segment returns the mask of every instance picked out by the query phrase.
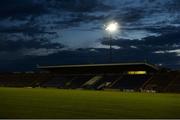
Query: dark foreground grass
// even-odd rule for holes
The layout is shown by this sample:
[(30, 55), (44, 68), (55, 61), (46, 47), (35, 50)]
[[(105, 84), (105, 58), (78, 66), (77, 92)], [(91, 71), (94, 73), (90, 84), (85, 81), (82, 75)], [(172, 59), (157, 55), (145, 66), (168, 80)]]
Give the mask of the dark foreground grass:
[(180, 94), (168, 94), (146, 93), (129, 93), (101, 91), (62, 90), (56, 89), (39, 89), (17, 88), (0, 88), (0, 118), (180, 118)]

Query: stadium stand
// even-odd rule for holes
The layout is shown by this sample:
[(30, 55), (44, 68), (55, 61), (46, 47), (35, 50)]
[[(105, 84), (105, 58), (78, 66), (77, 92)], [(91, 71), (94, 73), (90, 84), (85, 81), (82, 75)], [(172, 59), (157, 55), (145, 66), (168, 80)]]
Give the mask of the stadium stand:
[(103, 76), (101, 75), (97, 75), (93, 77), (81, 86), (83, 87), (81, 88), (90, 89), (96, 89), (97, 85), (99, 84), (101, 79)]
[(169, 85), (172, 80), (173, 82), (174, 76), (175, 75), (170, 72), (167, 72), (163, 73), (165, 72), (161, 73), (163, 72), (157, 72), (159, 73), (155, 74), (147, 84), (144, 89), (150, 90), (154, 90), (160, 92), (165, 92), (165, 88)]
[(74, 77), (70, 82), (69, 80), (69, 84), (65, 87), (75, 89), (77, 88), (81, 88), (82, 85), (88, 81), (94, 76), (90, 75), (74, 75)]
[[(109, 64), (81, 65), (74, 65), (54, 66), (40, 66), (39, 69), (47, 71), (51, 73), (56, 73), (62, 75), (67, 74), (72, 75), (72, 74), (76, 76), (76, 77), (67, 83), (71, 84), (66, 87), (68, 88), (75, 88), (94, 89), (100, 90), (103, 89), (133, 89), (138, 90), (144, 83), (146, 81), (151, 78), (149, 74), (153, 74), (157, 72), (158, 68), (156, 66), (146, 63), (120, 63), (118, 64)], [(84, 75), (87, 74), (91, 75), (90, 77), (85, 80), (80, 80), (83, 79), (85, 78), (78, 78), (79, 75)], [(71, 86), (74, 84), (78, 84), (73, 87)]]
[(63, 88), (65, 86), (66, 78), (64, 76), (52, 75), (49, 79), (43, 82), (42, 82), (40, 86), (43, 87), (52, 87)]
[(101, 84), (99, 84), (99, 86), (97, 88), (98, 90), (103, 89), (107, 89), (112, 87), (110, 86), (112, 86), (115, 81), (116, 83), (116, 80), (120, 77), (118, 76), (122, 76), (118, 74), (111, 74), (109, 75), (104, 75), (102, 79), (101, 80)]
[(139, 90), (142, 85), (149, 79), (150, 79), (150, 75), (125, 75), (121, 77), (122, 78), (118, 80), (112, 87), (112, 88), (121, 89), (121, 90), (126, 89), (130, 89)]
[(38, 66), (38, 72), (14, 73), (0, 73), (0, 86), (3, 87), (43, 87), (45, 88), (50, 87), (64, 89), (89, 89), (100, 90), (113, 89), (125, 91), (145, 91), (168, 92), (180, 92), (180, 72), (178, 71), (162, 70), (156, 66), (146, 63), (121, 63), (117, 64), (98, 64), (92, 65), (75, 65), (53, 66)]
[(18, 87), (31, 86), (32, 83), (35, 77), (34, 74), (17, 73), (8, 73), (10, 74), (2, 75), (1, 74), (0, 81), (1, 86), (6, 87)]
[(170, 74), (173, 74), (173, 78), (175, 79), (171, 79), (171, 81), (168, 85), (164, 90), (166, 92), (175, 92), (179, 93), (180, 91), (180, 72), (174, 72)]

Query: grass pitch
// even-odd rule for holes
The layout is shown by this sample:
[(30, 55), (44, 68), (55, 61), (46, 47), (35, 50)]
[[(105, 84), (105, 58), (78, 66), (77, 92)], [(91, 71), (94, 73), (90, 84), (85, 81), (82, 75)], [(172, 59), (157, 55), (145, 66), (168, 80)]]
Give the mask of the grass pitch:
[(0, 88), (0, 118), (180, 118), (180, 94), (168, 94), (146, 93), (126, 93), (122, 92), (102, 91), (70, 90), (48, 89), (41, 89), (37, 88), (33, 89), (23, 88)]

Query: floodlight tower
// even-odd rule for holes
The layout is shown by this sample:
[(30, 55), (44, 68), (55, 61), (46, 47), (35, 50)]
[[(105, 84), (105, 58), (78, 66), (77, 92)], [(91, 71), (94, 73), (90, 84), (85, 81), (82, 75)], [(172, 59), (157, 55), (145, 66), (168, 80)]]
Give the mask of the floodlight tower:
[(105, 30), (108, 32), (109, 36), (109, 43), (110, 47), (109, 52), (109, 61), (111, 64), (112, 60), (112, 34), (116, 33), (118, 30), (119, 26), (117, 22), (113, 21), (114, 22), (110, 22), (110, 23), (106, 25)]

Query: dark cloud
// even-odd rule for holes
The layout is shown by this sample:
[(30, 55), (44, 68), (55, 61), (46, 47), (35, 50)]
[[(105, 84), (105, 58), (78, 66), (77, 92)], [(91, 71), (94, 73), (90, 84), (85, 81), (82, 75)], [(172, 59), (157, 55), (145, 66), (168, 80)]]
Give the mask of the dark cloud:
[(14, 1), (10, 0), (3, 0), (1, 1), (0, 2), (0, 15), (1, 13), (0, 18), (2, 19), (6, 18), (17, 19), (25, 19), (26, 16), (30, 16), (30, 15), (32, 16), (41, 14), (45, 12), (46, 10), (42, 3), (35, 2), (35, 0), (12, 0)]
[[(93, 50), (89, 48), (90, 49), (79, 49), (71, 51), (68, 50), (60, 51), (57, 53), (51, 54), (47, 56), (33, 56), (25, 57), (21, 59), (17, 60), (6, 61), (0, 60), (0, 67), (1, 65), (0, 70), (13, 71), (36, 70), (36, 65), (50, 65), (79, 64), (84, 64), (109, 63), (109, 50), (107, 49), (95, 49)], [(114, 63), (123, 62), (133, 62), (137, 61), (138, 62), (144, 62), (144, 61), (159, 65), (160, 64), (166, 67), (175, 68), (179, 69), (180, 65), (178, 63), (177, 56), (174, 54), (155, 54), (150, 52), (150, 51), (138, 49), (137, 50), (133, 49), (113, 49), (113, 61)], [(12, 67), (6, 67), (8, 66), (6, 65), (10, 66)]]
[[(177, 67), (179, 64), (178, 50), (180, 49), (180, 44), (179, 11), (180, 0), (120, 0), (46, 0), (0, 0), (0, 56), (4, 56), (0, 60), (0, 69), (3, 70), (8, 69), (12, 71), (17, 69), (22, 70), (29, 70), (35, 67), (36, 64), (52, 65), (59, 64), (75, 64), (98, 63), (107, 63), (109, 51), (107, 48), (90, 48), (71, 50), (71, 48), (67, 50), (62, 44), (52, 42), (56, 37), (61, 43), (61, 37), (58, 36), (62, 29), (66, 29), (77, 28), (79, 32), (86, 29), (89, 30), (100, 30), (104, 23), (108, 22), (110, 20), (115, 20), (120, 23), (122, 32), (125, 32), (131, 35), (133, 31), (139, 31), (155, 33), (159, 34), (160, 36), (145, 35), (145, 37), (140, 40), (131, 40), (126, 36), (122, 39), (118, 38), (112, 42), (113, 46), (119, 46), (119, 48), (113, 50), (113, 61), (116, 62), (139, 61), (147, 60), (156, 64), (163, 64), (169, 67), (170, 66)], [(73, 37), (73, 42), (78, 42), (80, 44), (89, 43), (85, 42), (81, 43), (77, 40), (80, 38), (75, 38), (76, 34), (66, 34)], [(102, 43), (104, 45), (109, 45), (108, 39), (103, 38)], [(91, 36), (87, 34), (86, 38), (91, 38)], [(137, 33), (137, 37), (142, 35)], [(12, 66), (10, 68), (6, 66)], [(85, 28), (82, 27), (84, 24)]]
[(48, 32), (44, 31), (41, 27), (37, 25), (32, 25), (30, 26), (26, 25), (22, 25), (24, 26), (20, 26), (16, 27), (14, 26), (7, 28), (2, 28), (0, 29), (0, 33), (9, 33), (7, 34), (16, 33), (22, 33), (30, 35), (34, 35), (45, 34), (55, 34), (55, 32)]
[(100, 10), (100, 11), (104, 10), (106, 11), (110, 9), (111, 7), (107, 5), (103, 4), (103, 2), (98, 0), (47, 0), (47, 2), (50, 6), (50, 7), (54, 9), (55, 8), (61, 10), (63, 10), (73, 12), (89, 12), (96, 11)]
[(115, 14), (114, 19), (115, 19), (126, 22), (133, 22), (137, 21), (145, 16), (146, 13), (145, 13), (144, 9), (140, 8), (126, 8), (128, 9), (124, 10), (126, 12), (122, 13), (121, 14), (121, 10), (117, 11), (119, 12)]
[[(141, 40), (135, 40), (121, 39), (117, 39), (112, 41), (112, 45), (120, 46), (122, 48), (118, 50), (114, 50), (114, 60), (115, 58), (118, 62), (118, 58), (120, 62), (122, 60), (126, 61), (131, 60), (137, 61), (135, 60), (147, 60), (153, 63), (157, 64), (161, 64), (167, 67), (171, 67), (178, 68), (180, 65), (179, 66), (180, 54), (180, 31), (176, 32), (174, 32), (163, 34), (159, 36), (152, 36), (144, 38)], [(108, 38), (104, 38), (103, 40), (102, 38), (102, 44), (107, 45), (109, 45), (109, 40)]]
[(167, 9), (170, 9), (168, 10), (172, 12), (179, 11), (180, 11), (180, 1), (178, 0), (172, 0), (173, 2), (167, 6)]
[[(180, 31), (176, 31), (178, 32), (171, 32), (163, 34), (159, 36), (152, 36), (146, 37), (141, 40), (133, 40), (123, 39), (119, 39), (113, 40), (112, 44), (114, 45), (125, 46), (129, 46), (133, 45), (138, 47), (143, 46), (151, 46), (155, 48), (157, 46), (167, 46), (167, 45), (171, 46), (175, 44), (180, 44)], [(106, 45), (110, 44), (109, 43), (109, 42), (108, 38), (106, 38), (102, 40), (102, 43)]]
[(160, 26), (153, 26), (147, 27), (137, 28), (134, 29), (138, 30), (145, 30), (156, 33), (163, 34), (173, 33), (174, 32), (175, 33), (179, 31), (180, 31), (180, 27), (176, 26), (178, 27), (169, 25), (164, 26), (158, 25)]
[(37, 39), (31, 38), (27, 39), (29, 40), (24, 40), (24, 38), (20, 37), (16, 40), (7, 39), (7, 35), (3, 36), (3, 34), (1, 34), (0, 43), (0, 56), (4, 56), (0, 58), (0, 60), (7, 60), (18, 61), (20, 59), (30, 56), (45, 56), (56, 53), (62, 50), (65, 47), (62, 44), (49, 41), (48, 39), (42, 38)]
[(43, 14), (52, 13), (53, 10), (63, 11), (76, 12), (84, 12), (103, 11), (107, 10), (106, 11), (110, 9), (110, 6), (103, 4), (103, 2), (98, 0), (58, 0), (18, 0), (4, 0), (0, 1), (0, 14), (1, 14), (0, 18), (2, 19), (6, 18), (17, 19), (24, 19), (28, 16), (38, 16)]
[(55, 48), (61, 48), (64, 46), (58, 43), (52, 43), (47, 40), (27, 40), (29, 41), (21, 40), (16, 41), (8, 40), (2, 40), (1, 38), (0, 43), (0, 51), (12, 52), (17, 51), (23, 49), (38, 48), (48, 48), (46, 49)]
[(70, 18), (72, 19), (62, 20), (64, 21), (60, 20), (57, 20), (53, 22), (56, 26), (59, 26), (65, 28), (73, 27), (78, 26), (83, 23), (84, 23), (84, 24), (97, 22), (105, 20), (108, 16), (102, 15), (99, 16), (89, 15), (85, 13), (76, 13), (78, 14), (74, 14), (70, 15)]
[(161, 36), (155, 37), (152, 36), (151, 38), (151, 36), (149, 37), (144, 38), (144, 43), (147, 45), (154, 45), (152, 46), (161, 45), (168, 45), (166, 44), (170, 45), (175, 44), (180, 44), (180, 31), (171, 33), (163, 34)]
[[(104, 5), (102, 1), (96, 0), (91, 1), (89, 0), (57, 0), (25, 0), (27, 1), (20, 0), (16, 0), (12, 1), (10, 0), (4, 1), (0, 1), (0, 15), (1, 13), (0, 19), (7, 19), (8, 17), (8, 22), (3, 22), (3, 28), (0, 24), (1, 29), (0, 30), (1, 33), (11, 33), (9, 34), (16, 33), (20, 33), (35, 37), (35, 35), (39, 36), (41, 34), (48, 34), (46, 35), (53, 34), (56, 38), (56, 32), (51, 32), (53, 31), (57, 31), (57, 29), (63, 29), (69, 27), (77, 26), (81, 24), (82, 22), (84, 23), (96, 21), (101, 20), (105, 18), (103, 15), (99, 16), (89, 15), (85, 13), (88, 12), (95, 12), (99, 10), (102, 11), (107, 10), (109, 9), (107, 5)], [(26, 22), (28, 23), (21, 25), (17, 26), (13, 26), (15, 25), (17, 21), (15, 20), (20, 20), (19, 22), (24, 23), (22, 22)], [(8, 27), (8, 23), (14, 23), (13, 25), (9, 26)], [(67, 14), (63, 12), (71, 12), (71, 14), (65, 15)], [(50, 17), (53, 15), (55, 17)], [(46, 16), (46, 18), (43, 17)]]

